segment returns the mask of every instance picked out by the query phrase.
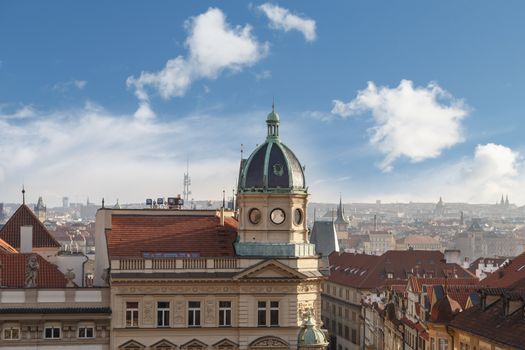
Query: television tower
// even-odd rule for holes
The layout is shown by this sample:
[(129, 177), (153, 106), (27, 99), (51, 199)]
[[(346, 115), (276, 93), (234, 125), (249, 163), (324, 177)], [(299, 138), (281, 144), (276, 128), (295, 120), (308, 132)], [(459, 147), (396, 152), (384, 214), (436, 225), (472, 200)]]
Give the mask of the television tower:
[(190, 204), (189, 202), (189, 198), (192, 192), (190, 191), (191, 179), (189, 173), (189, 159), (187, 159), (187, 168), (185, 174), (184, 172), (183, 189), (183, 197), (184, 203), (186, 206)]

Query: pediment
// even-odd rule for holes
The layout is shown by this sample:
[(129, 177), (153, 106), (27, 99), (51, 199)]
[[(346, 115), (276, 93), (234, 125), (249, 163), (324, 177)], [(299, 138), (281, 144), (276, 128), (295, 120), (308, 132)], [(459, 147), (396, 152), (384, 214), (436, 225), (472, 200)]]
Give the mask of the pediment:
[(180, 346), (180, 348), (184, 350), (185, 349), (189, 350), (192, 349), (204, 349), (208, 347), (208, 345), (202, 342), (197, 339), (193, 339), (188, 342)]
[(226, 338), (225, 338), (212, 345), (215, 349), (226, 349), (224, 348), (236, 349), (238, 348), (238, 344)]
[(130, 340), (126, 342), (118, 347), (118, 349), (125, 350), (141, 350), (145, 349), (145, 345), (142, 344), (134, 340)]
[(246, 269), (241, 272), (233, 277), (235, 279), (304, 279), (308, 277), (305, 275), (283, 264), (276, 260), (267, 260)]
[(264, 348), (265, 349), (280, 349), (284, 348), (288, 349), (289, 348), (289, 344), (281, 338), (273, 336), (266, 336), (258, 338), (251, 343), (250, 342), (249, 348), (252, 349)]
[(170, 348), (175, 349), (176, 347), (176, 345), (169, 341), (165, 339), (163, 339), (157, 342), (152, 345), (151, 346), (152, 349), (163, 348), (167, 348), (172, 347)]

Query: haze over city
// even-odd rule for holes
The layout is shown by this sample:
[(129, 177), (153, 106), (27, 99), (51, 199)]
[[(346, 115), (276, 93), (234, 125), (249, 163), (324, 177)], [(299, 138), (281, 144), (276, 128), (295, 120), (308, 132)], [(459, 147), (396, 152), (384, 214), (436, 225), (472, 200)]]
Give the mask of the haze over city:
[[(264, 140), (264, 120), (273, 102), (281, 117), (282, 135), (303, 162), (313, 202), (337, 202), (340, 193), (347, 202), (402, 202), (415, 201), (436, 202), (441, 195), (448, 202), (494, 203), (507, 193), (517, 205), (525, 204), (521, 97), (523, 93), (525, 32), (522, 23), (522, 2), (452, 2), (447, 5), (406, 2), (334, 2), (329, 12), (323, 3), (301, 2), (289, 9), (272, 4), (132, 3), (102, 3), (98, 6), (61, 1), (49, 3), (10, 2), (0, 4), (0, 198), (6, 202), (20, 202), (20, 187), (25, 184), (31, 201), (42, 195), (49, 205), (60, 205), (62, 196), (99, 201), (143, 202), (145, 198), (180, 194), (188, 158), (194, 199), (219, 199), (236, 186), (241, 147), (247, 155)], [(331, 10), (346, 15), (333, 17)]]

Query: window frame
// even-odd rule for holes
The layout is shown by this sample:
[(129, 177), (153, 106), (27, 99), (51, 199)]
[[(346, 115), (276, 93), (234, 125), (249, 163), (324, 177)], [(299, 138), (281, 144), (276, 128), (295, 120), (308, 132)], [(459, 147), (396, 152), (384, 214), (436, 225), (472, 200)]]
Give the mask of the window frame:
[[(7, 323), (3, 325), (2, 330), (2, 340), (10, 341), (14, 341), (22, 339), (21, 338), (21, 330), (20, 325), (16, 324), (11, 324)], [(13, 338), (12, 336), (13, 330), (17, 330), (17, 338)], [(10, 333), (10, 337), (8, 338), (5, 337), (7, 331), (11, 332)]]
[[(170, 313), (171, 303), (168, 301), (157, 301), (156, 306), (156, 327), (159, 328), (166, 328), (170, 327)], [(168, 307), (159, 307), (160, 302), (161, 303), (166, 303)], [(161, 319), (163, 320), (162, 324), (160, 324)], [(162, 313), (162, 317), (158, 317), (161, 315)]]
[[(229, 300), (225, 300), (221, 301), (218, 301), (219, 320), (218, 325), (220, 327), (232, 327), (232, 302)], [(221, 303), (228, 303), (228, 306), (222, 305), (221, 307)]]
[[(140, 302), (138, 301), (126, 301), (125, 304), (125, 328), (138, 328), (139, 326), (140, 312)], [(136, 304), (136, 307), (130, 306), (130, 304)], [(129, 313), (130, 318), (128, 320), (128, 311)]]
[[(62, 338), (62, 327), (60, 323), (54, 322), (52, 323), (46, 323), (44, 326), (43, 335), (43, 339), (49, 340), (60, 339)], [(47, 335), (47, 330), (50, 329), (51, 331), (51, 335), (49, 338)], [(55, 331), (58, 331), (58, 336), (56, 336)]]
[[(77, 330), (77, 338), (80, 339), (92, 339), (96, 338), (95, 327), (95, 325), (90, 323), (82, 323), (78, 325)], [(90, 329), (91, 329), (92, 333), (92, 336), (91, 337), (87, 336), (87, 330)], [(80, 336), (80, 333), (81, 329), (85, 329), (85, 336)]]
[[(201, 301), (191, 300), (192, 301), (188, 301), (187, 306), (188, 315), (187, 324), (189, 328), (196, 328), (201, 327)], [(191, 306), (192, 303), (198, 304), (198, 306)], [(190, 320), (194, 321), (190, 323)]]
[(257, 300), (257, 327), (280, 327), (280, 300)]

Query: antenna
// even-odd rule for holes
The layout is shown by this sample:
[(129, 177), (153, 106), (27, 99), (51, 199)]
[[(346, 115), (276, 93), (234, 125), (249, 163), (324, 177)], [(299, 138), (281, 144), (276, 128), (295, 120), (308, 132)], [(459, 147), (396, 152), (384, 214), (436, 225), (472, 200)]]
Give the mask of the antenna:
[(184, 172), (183, 187), (183, 199), (185, 203), (189, 203), (189, 198), (192, 193), (190, 188), (191, 184), (191, 179), (189, 173), (189, 156), (187, 159), (187, 168), (185, 174)]
[(23, 204), (25, 204), (25, 187), (23, 183), (22, 190)]
[(225, 190), (223, 190), (223, 195), (222, 204), (222, 208), (225, 208)]

